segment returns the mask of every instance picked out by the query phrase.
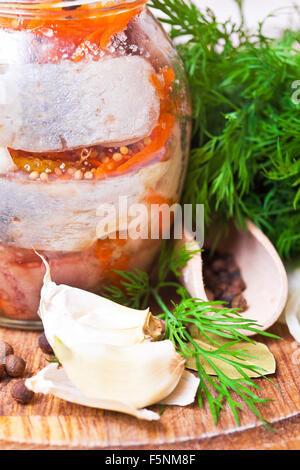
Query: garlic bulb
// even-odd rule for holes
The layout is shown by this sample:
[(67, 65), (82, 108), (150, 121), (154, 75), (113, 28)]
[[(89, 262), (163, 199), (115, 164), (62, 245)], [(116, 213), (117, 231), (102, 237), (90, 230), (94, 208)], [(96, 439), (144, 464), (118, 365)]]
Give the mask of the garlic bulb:
[(49, 264), (42, 258), (46, 268), (41, 296), (39, 311), (47, 338), (64, 369), (51, 365), (26, 381), (26, 386), (35, 392), (52, 393), (61, 398), (84, 405), (98, 407), (127, 413), (142, 419), (157, 419), (158, 415), (142, 408), (160, 402), (174, 404), (188, 404), (193, 401), (199, 384), (199, 379), (184, 371), (185, 360), (177, 353), (172, 342), (168, 340), (156, 341), (162, 337), (162, 326), (159, 320), (152, 316), (149, 310), (136, 310), (125, 307), (90, 293), (64, 285), (57, 285), (51, 281)]

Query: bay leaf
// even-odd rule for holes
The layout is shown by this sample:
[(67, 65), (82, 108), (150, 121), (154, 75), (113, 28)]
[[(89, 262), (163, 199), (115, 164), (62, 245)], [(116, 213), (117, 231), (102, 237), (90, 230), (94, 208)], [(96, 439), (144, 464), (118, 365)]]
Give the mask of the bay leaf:
[[(230, 360), (234, 360), (243, 364), (259, 367), (265, 369), (259, 373), (249, 370), (243, 368), (243, 370), (249, 377), (253, 378), (274, 373), (276, 369), (276, 363), (273, 355), (265, 344), (258, 342), (251, 343), (246, 341), (242, 341), (228, 346), (227, 351), (241, 351), (245, 354), (252, 356), (253, 357), (241, 356), (242, 358), (236, 358), (228, 354), (221, 353), (222, 355)], [(202, 335), (199, 332), (195, 327), (191, 327), (191, 335), (196, 343), (202, 348), (209, 351), (213, 351), (231, 342), (217, 335), (209, 335), (211, 339), (217, 342), (219, 346), (212, 343)], [(241, 374), (237, 371), (235, 367), (218, 358), (210, 357), (210, 360), (225, 374), (231, 379), (242, 378)], [(199, 361), (209, 375), (216, 375), (216, 374), (212, 366), (199, 354)], [(194, 356), (186, 360), (186, 368), (193, 370), (197, 370), (196, 363), (196, 357)], [(188, 346), (192, 349), (194, 348), (190, 343)]]

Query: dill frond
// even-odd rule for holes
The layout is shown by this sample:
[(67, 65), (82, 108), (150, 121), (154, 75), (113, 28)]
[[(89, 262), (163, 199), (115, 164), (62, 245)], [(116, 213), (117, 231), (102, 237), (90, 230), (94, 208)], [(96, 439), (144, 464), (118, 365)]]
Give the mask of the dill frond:
[[(300, 254), (300, 104), (293, 102), (293, 83), (299, 79), (300, 56), (299, 51), (300, 31), (286, 31), (281, 38), (275, 40), (263, 35), (264, 22), (260, 25), (258, 33), (248, 33), (242, 17), (240, 24), (234, 24), (229, 20), (224, 24), (218, 23), (212, 11), (208, 9), (202, 11), (188, 0), (152, 0), (150, 5), (159, 12), (164, 12), (161, 21), (171, 25), (171, 37), (179, 41), (177, 49), (182, 59), (188, 76), (193, 101), (193, 142), (183, 198), (183, 203), (205, 204), (205, 215), (207, 224), (214, 218), (226, 223), (232, 217), (239, 228), (244, 226), (245, 218), (249, 218), (262, 229), (273, 242), (282, 257), (287, 258)], [(295, 6), (295, 15), (300, 15), (299, 11)], [(273, 21), (269, 17), (264, 21)], [(242, 9), (242, 2), (238, 1)]]

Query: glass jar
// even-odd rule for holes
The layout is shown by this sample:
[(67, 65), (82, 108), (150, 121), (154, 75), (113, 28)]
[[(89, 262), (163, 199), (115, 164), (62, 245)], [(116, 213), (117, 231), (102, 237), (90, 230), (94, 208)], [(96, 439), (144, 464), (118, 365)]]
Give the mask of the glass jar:
[[(190, 105), (187, 84), (181, 62), (163, 29), (145, 6), (146, 1), (33, 1), (0, 2), (0, 305), (2, 326), (36, 328), (40, 326), (37, 313), (45, 268), (37, 252), (48, 259), (53, 281), (99, 293), (107, 282), (120, 282), (115, 270), (149, 269), (161, 245), (158, 238), (128, 236), (128, 211), (122, 213), (121, 204), (144, 204), (149, 212), (152, 204), (172, 204), (179, 200), (187, 163), (190, 137)], [(109, 215), (102, 213), (103, 205), (116, 209), (117, 222), (114, 238), (105, 233), (103, 222)]]

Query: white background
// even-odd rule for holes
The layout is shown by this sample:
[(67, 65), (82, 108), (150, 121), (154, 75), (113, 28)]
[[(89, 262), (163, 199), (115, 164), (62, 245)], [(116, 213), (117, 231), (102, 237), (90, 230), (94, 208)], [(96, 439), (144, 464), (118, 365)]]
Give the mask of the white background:
[[(244, 0), (244, 11), (248, 26), (251, 28), (256, 28), (259, 21), (261, 21), (271, 12), (277, 9), (276, 18), (269, 21), (272, 24), (265, 26), (271, 29), (276, 29), (283, 26), (300, 27), (300, 18), (292, 8), (289, 7), (296, 5), (300, 8), (300, 0)], [(239, 19), (238, 9), (236, 3), (232, 0), (194, 0), (194, 3), (200, 7), (207, 6), (211, 8), (217, 15), (219, 20), (224, 21), (230, 17), (235, 20)]]
[[(295, 29), (300, 29), (300, 0), (244, 0), (244, 10), (247, 26), (251, 29), (256, 29), (259, 21), (261, 21), (269, 14), (275, 10), (276, 16), (267, 22), (265, 27), (264, 32), (276, 36), (282, 28), (289, 27)], [(193, 0), (194, 3), (201, 8), (210, 7), (217, 16), (217, 19), (222, 22), (229, 18), (230, 18), (238, 22), (239, 18), (238, 8), (234, 0)], [(291, 7), (295, 5), (299, 8), (299, 14)]]

